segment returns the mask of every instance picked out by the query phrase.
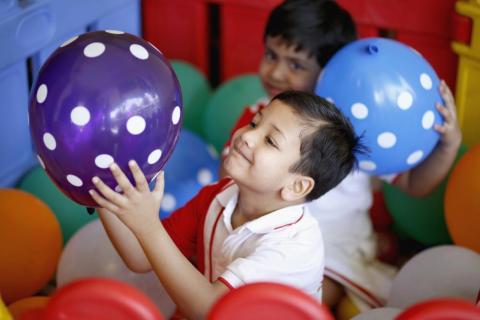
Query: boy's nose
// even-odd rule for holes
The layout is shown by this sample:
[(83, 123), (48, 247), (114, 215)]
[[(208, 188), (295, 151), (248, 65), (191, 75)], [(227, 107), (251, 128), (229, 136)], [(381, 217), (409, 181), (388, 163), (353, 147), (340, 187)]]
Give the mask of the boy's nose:
[(252, 148), (255, 144), (255, 138), (256, 134), (254, 129), (249, 129), (242, 133), (241, 138), (242, 143), (246, 145), (248, 148)]
[(271, 80), (276, 81), (278, 82), (283, 81), (285, 74), (284, 65), (283, 67), (282, 63), (275, 63), (277, 64), (273, 65), (271, 70), (270, 75)]

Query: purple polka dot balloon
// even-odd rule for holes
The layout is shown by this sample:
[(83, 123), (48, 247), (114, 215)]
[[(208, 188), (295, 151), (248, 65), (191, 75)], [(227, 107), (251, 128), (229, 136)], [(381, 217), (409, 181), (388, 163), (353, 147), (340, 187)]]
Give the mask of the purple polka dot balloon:
[(74, 201), (85, 206), (97, 205), (87, 192), (94, 187), (91, 181), (93, 176), (100, 176), (111, 188), (119, 189), (108, 167), (113, 162), (117, 163), (133, 182), (127, 163), (132, 159), (136, 160), (148, 180), (152, 180), (165, 164), (174, 149), (180, 130), (182, 118), (182, 102), (179, 84), (172, 68), (160, 51), (144, 40), (127, 33), (107, 30), (82, 34), (65, 42), (50, 56), (41, 69), (31, 93), (29, 111), (31, 133), (40, 163), (57, 186)]

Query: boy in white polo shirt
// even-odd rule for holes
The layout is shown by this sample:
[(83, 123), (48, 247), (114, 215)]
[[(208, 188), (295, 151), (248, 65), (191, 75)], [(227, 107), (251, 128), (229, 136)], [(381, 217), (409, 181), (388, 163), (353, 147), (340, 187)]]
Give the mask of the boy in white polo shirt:
[(319, 226), (303, 203), (319, 197), (338, 184), (352, 169), (356, 163), (355, 154), (361, 147), (348, 120), (330, 102), (309, 93), (288, 91), (274, 97), (267, 108), (259, 112), (249, 124), (236, 132), (233, 138), (231, 151), (223, 163), (230, 178), (206, 187), (186, 205), (161, 222), (157, 217), (163, 195), (163, 175), (158, 176), (155, 190), (150, 191), (145, 177), (134, 161), (129, 164), (137, 186), (132, 185), (116, 164), (110, 168), (124, 194), (115, 193), (97, 177), (92, 178), (98, 191), (91, 190), (91, 195), (100, 206), (99, 215), (112, 242), (128, 266), (134, 271), (143, 272), (153, 269), (172, 298), (187, 318), (204, 318), (214, 302), (229, 289), (253, 282), (264, 281), (284, 283), (301, 289), (315, 297), (320, 299), (324, 265), (323, 241)]

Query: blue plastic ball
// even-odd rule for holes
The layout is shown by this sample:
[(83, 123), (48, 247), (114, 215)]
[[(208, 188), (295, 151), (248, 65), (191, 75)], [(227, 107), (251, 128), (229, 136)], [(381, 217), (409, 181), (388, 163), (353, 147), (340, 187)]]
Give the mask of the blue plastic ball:
[(316, 85), (315, 93), (335, 103), (351, 121), (357, 134), (363, 136), (363, 141), (370, 150), (368, 155), (359, 155), (359, 168), (372, 175), (386, 175), (406, 171), (422, 162), (433, 150), (439, 139), (439, 135), (434, 129), (434, 123), (442, 124), (444, 120), (434, 105), (443, 102), (439, 90), (440, 80), (431, 65), (413, 48), (394, 40), (379, 38), (369, 38), (356, 41), (339, 50), (326, 65)]

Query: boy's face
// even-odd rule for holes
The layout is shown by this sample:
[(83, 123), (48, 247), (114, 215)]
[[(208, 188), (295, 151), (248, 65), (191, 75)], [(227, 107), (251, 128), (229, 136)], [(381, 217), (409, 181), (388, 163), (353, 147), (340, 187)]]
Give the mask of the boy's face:
[(294, 45), (288, 46), (280, 35), (275, 37), (267, 37), (265, 43), (265, 52), (260, 64), (259, 75), (261, 79), (263, 86), (270, 98), (283, 91), (290, 90), (296, 90), (300, 91), (313, 92), (321, 68), (316, 60), (315, 56), (311, 55), (305, 50), (296, 51)]
[(238, 184), (247, 186), (259, 192), (277, 192), (285, 185), (293, 175), (288, 169), (300, 159), (301, 134), (305, 127), (301, 122), (298, 115), (287, 105), (278, 99), (270, 102), (270, 106), (257, 113), (250, 124), (237, 130), (233, 136), (230, 151), (224, 162), (224, 167), (226, 171)]

